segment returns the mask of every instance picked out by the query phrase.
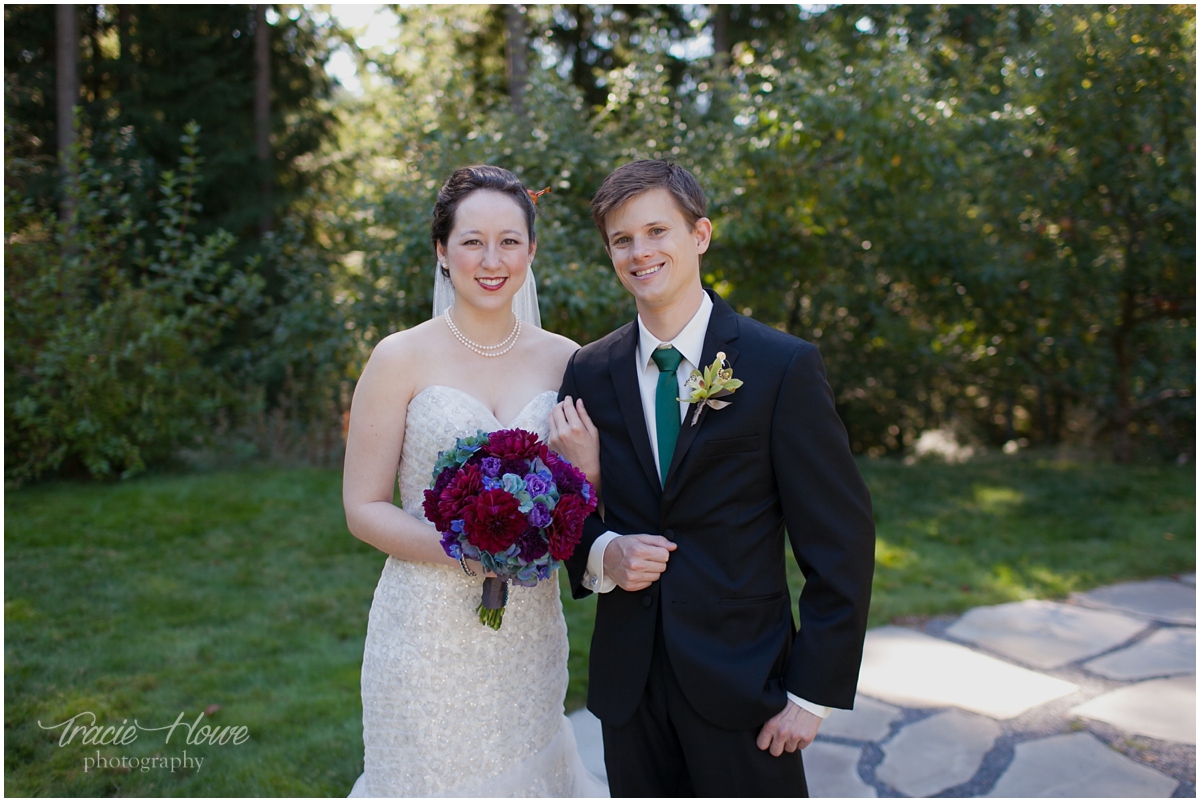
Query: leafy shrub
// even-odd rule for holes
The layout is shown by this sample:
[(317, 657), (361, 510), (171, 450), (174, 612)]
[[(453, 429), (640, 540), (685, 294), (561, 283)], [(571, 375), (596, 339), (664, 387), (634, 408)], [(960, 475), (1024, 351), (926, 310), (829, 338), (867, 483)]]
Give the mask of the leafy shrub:
[(6, 479), (21, 482), (57, 472), (85, 471), (94, 477), (131, 476), (151, 462), (168, 458), (179, 445), (203, 439), (220, 412), (236, 404), (234, 368), (223, 356), (219, 338), (234, 321), (259, 306), (261, 286), (254, 262), (239, 270), (222, 259), (235, 240), (223, 230), (199, 240), (190, 230), (199, 209), (193, 195), (199, 177), (198, 128), (193, 122), (181, 138), (184, 153), (177, 170), (162, 173), (153, 222), (141, 218), (127, 183), (111, 165), (100, 165), (85, 145), (77, 145), (70, 154), (69, 215), (61, 222), (10, 195), (6, 235), (5, 395)]

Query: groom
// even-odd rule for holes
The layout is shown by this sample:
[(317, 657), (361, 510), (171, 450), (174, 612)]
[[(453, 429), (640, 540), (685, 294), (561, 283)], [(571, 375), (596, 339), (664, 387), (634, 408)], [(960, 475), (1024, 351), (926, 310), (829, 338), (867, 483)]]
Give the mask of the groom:
[[(582, 400), (600, 433), (603, 519), (592, 515), (568, 568), (575, 598), (600, 592), (591, 650), (588, 706), (602, 721), (607, 771), (613, 796), (806, 796), (801, 750), (811, 742), (830, 707), (852, 707), (860, 664), (873, 573), (874, 529), (869, 495), (856, 467), (815, 346), (735, 313), (718, 295), (703, 289), (699, 267), (712, 233), (703, 192), (689, 171), (664, 161), (640, 161), (620, 167), (605, 180), (592, 201), (593, 216), (620, 281), (636, 300), (637, 319), (573, 355), (559, 395)], [(722, 399), (728, 406), (686, 403), (689, 372), (711, 365), (721, 355), (741, 386)], [(804, 576), (797, 631), (786, 579), (785, 534)]]

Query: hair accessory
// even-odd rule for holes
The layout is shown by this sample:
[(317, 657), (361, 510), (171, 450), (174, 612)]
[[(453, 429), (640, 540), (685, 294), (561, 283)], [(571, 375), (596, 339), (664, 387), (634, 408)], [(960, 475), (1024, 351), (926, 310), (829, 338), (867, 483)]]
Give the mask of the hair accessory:
[(536, 207), (539, 198), (543, 195), (551, 192), (551, 187), (549, 186), (539, 191), (526, 190), (531, 200)]

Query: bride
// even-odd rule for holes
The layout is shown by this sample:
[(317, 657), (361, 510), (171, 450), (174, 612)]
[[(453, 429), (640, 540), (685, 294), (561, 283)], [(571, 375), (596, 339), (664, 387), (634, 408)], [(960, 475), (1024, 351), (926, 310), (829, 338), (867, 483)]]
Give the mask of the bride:
[[(567, 683), (567, 635), (556, 578), (531, 588), (512, 586), (502, 626), (497, 632), (480, 623), (477, 613), (484, 571), (477, 562), (453, 560), (442, 551), (437, 531), (423, 516), (421, 502), (439, 452), (480, 429), (525, 428), (548, 440), (555, 419), (553, 445), (592, 478), (600, 474), (597, 435), (581, 406), (556, 405), (557, 388), (576, 343), (540, 328), (530, 267), (536, 250), (534, 201), (513, 173), (490, 165), (458, 168), (441, 189), (433, 212), (432, 237), (438, 261), (433, 319), (387, 337), (374, 349), (355, 390), (346, 448), (343, 497), (349, 531), (388, 555), (370, 610), (361, 679), (365, 768), (351, 796), (607, 796), (607, 790), (583, 768), (563, 706)], [(392, 504), (398, 467), (402, 509)]]

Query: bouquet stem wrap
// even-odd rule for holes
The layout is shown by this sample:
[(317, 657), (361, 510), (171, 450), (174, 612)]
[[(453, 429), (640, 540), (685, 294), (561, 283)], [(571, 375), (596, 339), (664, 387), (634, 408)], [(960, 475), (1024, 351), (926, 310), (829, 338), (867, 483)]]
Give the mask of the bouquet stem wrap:
[(502, 623), (503, 616), (508, 597), (508, 583), (498, 578), (490, 577), (484, 579), (482, 601), (477, 609), (481, 622), (495, 630), (499, 629)]
[(509, 429), (457, 439), (453, 448), (439, 453), (430, 489), (425, 491), (424, 514), (442, 535), (441, 544), (447, 555), (456, 560), (463, 557), (479, 561), (485, 570), (496, 575), (484, 580), (482, 603), (476, 608), (482, 623), (496, 630), (501, 626), (510, 583), (530, 587), (550, 578), (563, 561), (572, 555), (581, 538), (584, 520), (597, 506), (594, 489), (585, 476), (564, 459), (548, 449), (536, 434), (520, 429)]

